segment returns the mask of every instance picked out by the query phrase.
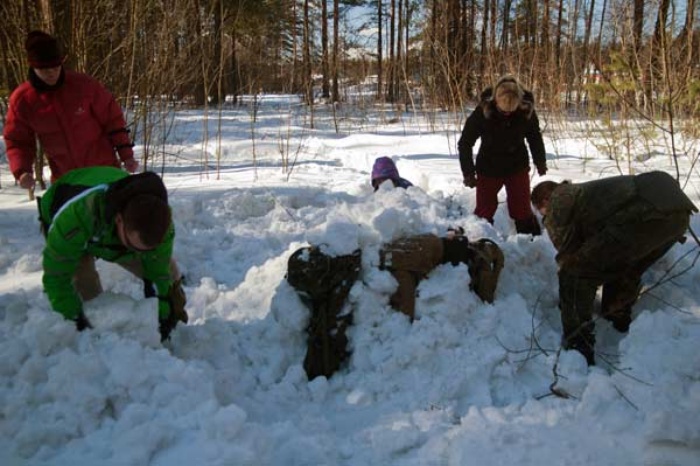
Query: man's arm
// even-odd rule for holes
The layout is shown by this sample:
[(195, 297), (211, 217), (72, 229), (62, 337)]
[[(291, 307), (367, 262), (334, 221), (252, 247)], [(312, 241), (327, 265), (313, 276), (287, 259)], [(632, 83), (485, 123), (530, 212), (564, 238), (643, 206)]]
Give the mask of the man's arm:
[[(134, 159), (133, 148), (133, 144), (129, 136), (129, 131), (126, 127), (126, 123), (123, 112), (121, 108), (113, 96), (103, 85), (93, 78), (91, 78), (91, 85), (93, 88), (93, 113), (98, 120), (101, 126), (118, 154), (119, 158), (125, 165), (130, 172), (134, 172), (138, 166)], [(133, 171), (129, 168), (133, 166)]]
[(94, 217), (87, 209), (84, 201), (78, 201), (70, 205), (55, 218), (48, 232), (45, 247), (43, 253), (43, 286), (53, 309), (68, 319), (75, 320), (82, 312), (82, 301), (72, 282), (75, 272), (82, 257), (85, 253), (85, 246), (93, 233)]
[(16, 179), (19, 181), (23, 174), (27, 174), (33, 177), (33, 167), (37, 148), (36, 136), (29, 122), (27, 117), (23, 114), (20, 94), (12, 94), (3, 133), (10, 170)]
[(140, 254), (144, 277), (142, 278), (152, 281), (156, 288), (159, 299), (159, 318), (163, 319), (168, 317), (170, 313), (170, 306), (168, 298), (173, 281), (170, 272), (170, 263), (172, 256), (174, 237), (174, 228), (172, 222), (170, 227), (163, 242), (154, 250)]

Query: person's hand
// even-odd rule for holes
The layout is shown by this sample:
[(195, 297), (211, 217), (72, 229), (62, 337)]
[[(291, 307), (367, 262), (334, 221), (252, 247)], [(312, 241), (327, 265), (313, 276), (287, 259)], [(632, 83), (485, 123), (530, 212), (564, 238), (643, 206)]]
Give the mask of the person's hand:
[(77, 317), (73, 319), (76, 325), (76, 329), (80, 332), (84, 330), (89, 328), (93, 328), (90, 322), (87, 318), (83, 312), (80, 312)]
[(178, 321), (172, 317), (173, 313), (171, 313), (167, 318), (159, 320), (159, 330), (161, 337), (161, 342), (165, 342), (165, 341), (170, 339), (170, 335), (172, 331), (176, 326)]
[(168, 340), (173, 329), (177, 326), (178, 322), (188, 323), (188, 315), (185, 309), (186, 301), (186, 296), (182, 284), (182, 277), (173, 283), (170, 288), (167, 299), (169, 306), (169, 313), (167, 317), (159, 320), (159, 328), (162, 342)]
[(467, 174), (469, 175), (464, 175), (464, 178), (463, 183), (465, 187), (472, 188), (476, 187), (476, 175), (474, 174)]
[(187, 302), (185, 291), (182, 285), (183, 281), (182, 277), (174, 281), (169, 290), (169, 300), (171, 312), (175, 319), (184, 323), (188, 323), (188, 315), (185, 309), (185, 306)]
[(159, 319), (159, 329), (161, 337), (161, 342), (163, 342), (170, 339), (170, 335), (177, 325), (179, 321), (185, 323), (188, 321), (188, 313), (182, 308), (177, 312), (171, 308), (169, 315), (164, 319)]
[(135, 158), (131, 158), (124, 161), (123, 160), (123, 165), (126, 171), (130, 173), (134, 173), (138, 170), (139, 166), (138, 162)]
[(539, 165), (535, 168), (537, 168), (537, 172), (539, 176), (543, 176), (547, 173), (548, 169), (546, 165)]
[(32, 174), (27, 172), (24, 172), (20, 177), (18, 181), (20, 186), (21, 187), (25, 189), (32, 189), (36, 183), (34, 178)]

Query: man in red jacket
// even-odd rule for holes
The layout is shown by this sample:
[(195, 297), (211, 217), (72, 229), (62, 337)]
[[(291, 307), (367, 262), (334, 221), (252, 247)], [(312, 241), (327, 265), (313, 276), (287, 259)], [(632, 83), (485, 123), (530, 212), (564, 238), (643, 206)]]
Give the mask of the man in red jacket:
[(10, 96), (10, 104), (3, 133), (10, 169), (22, 188), (28, 189), (34, 186), (33, 166), (36, 155), (36, 139), (40, 143), (47, 157), (51, 171), (51, 180), (54, 181), (72, 169), (93, 166), (123, 166), (129, 172), (134, 173), (138, 168), (138, 163), (134, 158), (131, 142), (122, 111), (112, 95), (95, 79), (87, 75), (66, 70), (63, 66), (64, 56), (55, 38), (41, 31), (32, 31), (27, 36), (25, 46), (30, 67), (28, 80), (19, 86)]

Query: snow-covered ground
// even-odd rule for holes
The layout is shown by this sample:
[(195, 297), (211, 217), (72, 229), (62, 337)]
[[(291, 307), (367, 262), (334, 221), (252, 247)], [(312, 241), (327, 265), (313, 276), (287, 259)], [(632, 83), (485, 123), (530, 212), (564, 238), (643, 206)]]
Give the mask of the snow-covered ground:
[[(250, 110), (227, 110), (220, 116), (222, 140), (216, 141), (220, 115), (209, 115), (209, 132), (204, 132), (202, 112), (184, 112), (175, 116), (155, 166), (163, 164), (176, 224), (176, 257), (185, 274), (190, 324), (178, 327), (169, 343), (159, 344), (155, 300), (143, 300), (140, 282), (114, 264), (98, 263), (106, 293), (84, 306), (95, 328), (80, 334), (51, 309), (41, 288), (41, 239), (34, 204), (12, 181), (4, 161), (0, 167), (0, 461), (2, 465), (610, 465), (700, 465), (700, 267), (695, 267), (645, 294), (636, 305), (629, 335), (620, 335), (604, 320), (597, 321), (599, 365), (589, 369), (578, 352), (558, 352), (560, 339), (555, 252), (546, 235), (534, 239), (516, 234), (502, 203), (493, 226), (473, 216), (475, 192), (462, 186), (455, 146), (461, 118), (436, 114), (427, 119), (407, 114), (397, 122), (382, 114), (355, 116), (340, 114), (340, 133), (336, 135), (332, 121), (314, 131), (297, 126), (298, 116), (269, 102), (261, 107), (253, 139)], [(346, 367), (330, 378), (308, 381), (302, 367), (308, 312), (283, 277), (290, 253), (308, 243), (324, 243), (340, 254), (362, 246), (364, 271), (350, 293), (355, 318), (349, 334), (353, 353)], [(387, 305), (396, 281), (375, 266), (379, 245), (399, 236), (427, 232), (443, 234), (449, 226), (463, 226), (470, 238), (490, 237), (504, 249), (506, 263), (493, 305), (484, 304), (469, 291), (466, 267), (439, 266), (420, 286), (415, 323)], [(544, 121), (550, 172), (531, 181), (571, 179), (578, 182), (619, 173), (601, 147), (611, 145), (603, 130), (596, 145), (589, 142), (591, 122), (581, 122), (568, 133)], [(677, 245), (644, 276), (647, 286), (693, 265), (699, 248), (691, 237), (684, 245)], [(384, 185), (374, 194), (368, 176), (376, 156), (393, 156), (402, 175), (416, 185), (406, 191)], [(624, 170), (665, 170), (676, 175), (668, 153), (639, 144), (619, 165)], [(687, 158), (679, 160), (687, 195), (700, 204), (700, 177)], [(699, 232), (697, 215), (690, 223)]]

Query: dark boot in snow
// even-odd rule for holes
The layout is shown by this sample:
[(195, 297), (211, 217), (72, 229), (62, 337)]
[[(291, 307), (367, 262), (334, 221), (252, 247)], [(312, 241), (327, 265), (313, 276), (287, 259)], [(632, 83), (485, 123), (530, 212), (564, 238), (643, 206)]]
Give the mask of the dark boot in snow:
[(585, 357), (588, 366), (592, 366), (595, 365), (595, 337), (592, 332), (592, 322), (590, 325), (580, 328), (579, 331), (568, 337), (563, 338), (562, 346), (568, 350), (576, 350)]
[(541, 228), (537, 219), (534, 215), (528, 219), (524, 220), (515, 220), (516, 232), (520, 234), (529, 234), (533, 236), (537, 236), (541, 235)]
[(603, 318), (611, 322), (616, 330), (622, 333), (627, 333), (631, 322), (632, 305), (636, 302), (641, 286), (641, 273), (629, 274), (613, 282), (604, 284), (602, 293), (601, 312)]

